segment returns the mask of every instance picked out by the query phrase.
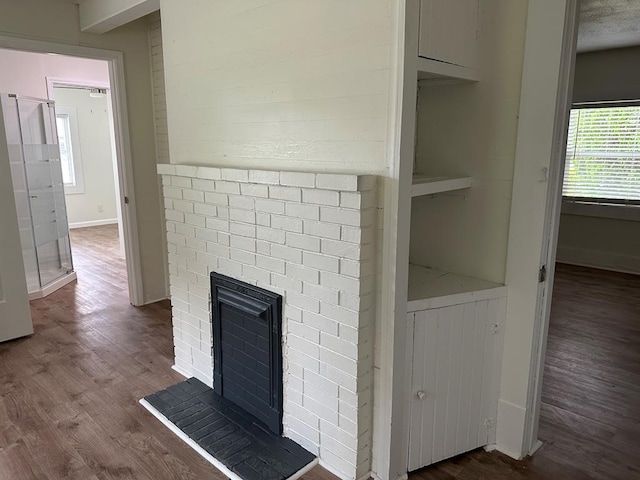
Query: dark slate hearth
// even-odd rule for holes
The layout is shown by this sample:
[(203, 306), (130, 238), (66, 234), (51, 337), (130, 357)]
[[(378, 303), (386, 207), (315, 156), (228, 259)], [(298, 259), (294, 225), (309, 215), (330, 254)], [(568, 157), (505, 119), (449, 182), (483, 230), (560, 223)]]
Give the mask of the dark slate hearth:
[(276, 435), (257, 419), (233, 403), (220, 396), (196, 378), (192, 378), (148, 396), (144, 399), (190, 438), (229, 469), (245, 480), (285, 480), (312, 462), (316, 457), (296, 443), (289, 439)]

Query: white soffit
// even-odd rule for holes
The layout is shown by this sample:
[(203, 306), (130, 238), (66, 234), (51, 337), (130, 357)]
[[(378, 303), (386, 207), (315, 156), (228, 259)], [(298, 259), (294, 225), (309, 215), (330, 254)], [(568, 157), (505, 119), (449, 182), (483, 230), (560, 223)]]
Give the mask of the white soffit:
[(640, 45), (640, 0), (582, 0), (580, 6), (580, 19), (578, 39), (578, 51), (582, 52), (635, 46)]
[(96, 34), (102, 34), (156, 11), (160, 9), (160, 4), (159, 0), (82, 0), (79, 6), (81, 31)]

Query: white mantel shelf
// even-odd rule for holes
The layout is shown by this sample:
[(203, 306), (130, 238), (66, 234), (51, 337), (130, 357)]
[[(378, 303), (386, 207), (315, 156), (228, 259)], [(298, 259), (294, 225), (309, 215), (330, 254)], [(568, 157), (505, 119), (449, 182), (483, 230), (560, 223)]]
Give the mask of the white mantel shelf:
[(408, 312), (418, 311), (488, 299), (504, 297), (507, 293), (507, 287), (501, 284), (482, 279), (452, 273), (436, 269), (410, 264), (409, 269), (408, 296)]
[(412, 197), (435, 194), (467, 188), (471, 187), (472, 183), (472, 177), (436, 177), (424, 175), (414, 175), (412, 184), (411, 195)]

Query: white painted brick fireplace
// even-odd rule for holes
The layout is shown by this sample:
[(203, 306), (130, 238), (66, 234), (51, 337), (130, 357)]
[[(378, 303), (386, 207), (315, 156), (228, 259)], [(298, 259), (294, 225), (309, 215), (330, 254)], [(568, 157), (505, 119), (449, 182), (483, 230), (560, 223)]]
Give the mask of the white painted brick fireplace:
[(158, 165), (158, 172), (162, 175), (167, 231), (176, 369), (187, 376), (194, 376), (211, 386), (213, 371), (209, 272), (214, 271), (283, 295), (283, 329), (284, 434), (319, 456), (321, 463), (342, 478), (355, 479), (367, 477), (370, 472), (373, 398), (374, 311), (377, 203), (376, 198), (376, 176), (360, 175), (265, 171), (181, 165)]

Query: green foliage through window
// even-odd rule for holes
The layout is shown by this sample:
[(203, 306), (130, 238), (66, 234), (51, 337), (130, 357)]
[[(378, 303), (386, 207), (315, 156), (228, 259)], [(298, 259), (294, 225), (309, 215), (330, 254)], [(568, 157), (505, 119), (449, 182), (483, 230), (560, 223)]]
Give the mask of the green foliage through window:
[(615, 203), (635, 203), (640, 200), (640, 107), (634, 106), (621, 107), (581, 108), (571, 110), (563, 191), (563, 197), (583, 198)]

